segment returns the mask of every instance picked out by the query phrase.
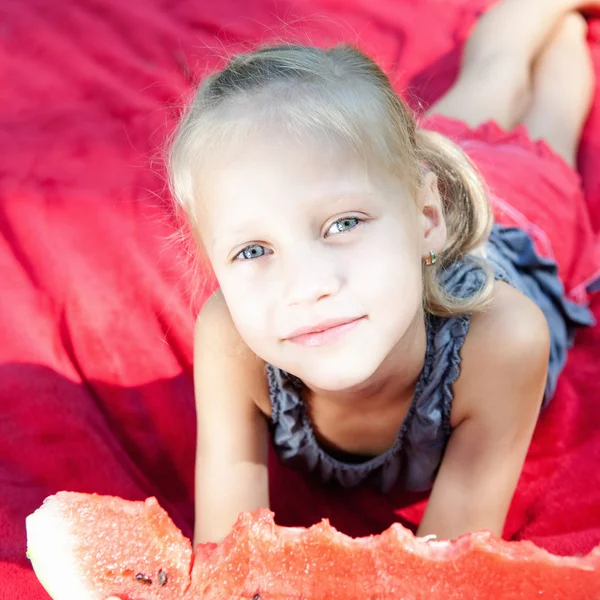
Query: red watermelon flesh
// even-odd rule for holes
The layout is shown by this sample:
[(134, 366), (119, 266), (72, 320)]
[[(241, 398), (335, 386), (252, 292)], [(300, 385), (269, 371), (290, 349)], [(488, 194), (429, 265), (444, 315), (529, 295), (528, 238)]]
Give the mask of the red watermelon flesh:
[(320, 599), (352, 600), (425, 599), (524, 599), (543, 598), (579, 600), (600, 599), (600, 546), (586, 557), (556, 557), (528, 542), (505, 542), (485, 533), (467, 535), (454, 542), (423, 540), (397, 523), (380, 535), (353, 539), (333, 529), (326, 520), (308, 529), (276, 526), (271, 511), (263, 510), (242, 514), (229, 536), (220, 544), (199, 544), (192, 557), (191, 543), (179, 531), (153, 497), (143, 502), (132, 502), (113, 497), (63, 492), (47, 498), (41, 508), (27, 518), (28, 553), (37, 575), (54, 600), (102, 600), (113, 594), (125, 600), (179, 599), (184, 600), (242, 599), (247, 600)]

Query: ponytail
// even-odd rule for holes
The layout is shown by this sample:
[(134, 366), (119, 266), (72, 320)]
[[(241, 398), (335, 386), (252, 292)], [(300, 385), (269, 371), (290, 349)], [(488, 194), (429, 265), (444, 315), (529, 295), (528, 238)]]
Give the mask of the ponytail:
[[(489, 265), (477, 255), (476, 251), (482, 247), (488, 236), (492, 225), (492, 213), (482, 178), (468, 158), (458, 146), (442, 135), (425, 129), (417, 129), (415, 142), (418, 159), (436, 174), (447, 231), (447, 241), (435, 264), (423, 269), (424, 287), (424, 303), (426, 311), (441, 316), (472, 312), (483, 309), (491, 300), (493, 288), (493, 276)], [(470, 253), (475, 261), (480, 262), (486, 273), (486, 280), (477, 294), (468, 298), (457, 298), (449, 295), (440, 284), (439, 276), (444, 267)]]

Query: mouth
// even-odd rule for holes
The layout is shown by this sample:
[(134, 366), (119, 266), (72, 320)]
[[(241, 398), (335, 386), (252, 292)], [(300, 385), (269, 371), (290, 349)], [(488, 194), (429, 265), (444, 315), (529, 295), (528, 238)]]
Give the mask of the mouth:
[(299, 329), (295, 331), (288, 337), (285, 340), (299, 345), (315, 347), (327, 344), (337, 340), (358, 326), (365, 316), (355, 318), (350, 318), (325, 321), (317, 325)]

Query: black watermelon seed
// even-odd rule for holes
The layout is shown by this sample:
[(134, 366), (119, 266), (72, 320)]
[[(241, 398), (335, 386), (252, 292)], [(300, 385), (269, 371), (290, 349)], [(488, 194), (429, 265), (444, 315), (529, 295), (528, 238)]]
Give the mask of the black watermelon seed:
[(146, 585), (148, 585), (152, 584), (152, 579), (142, 573), (137, 573), (135, 576), (136, 580), (137, 580)]
[(261, 594), (257, 593), (252, 597), (252, 600), (260, 600), (260, 595)]
[(167, 583), (168, 577), (166, 572), (161, 569), (160, 568), (158, 575), (158, 580), (159, 586), (163, 586)]

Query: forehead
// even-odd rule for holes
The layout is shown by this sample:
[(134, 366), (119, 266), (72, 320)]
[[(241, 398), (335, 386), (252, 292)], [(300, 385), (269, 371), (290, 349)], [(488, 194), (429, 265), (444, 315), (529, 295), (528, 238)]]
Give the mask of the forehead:
[(221, 230), (236, 228), (252, 217), (259, 219), (278, 211), (294, 218), (294, 211), (305, 212), (321, 205), (324, 198), (332, 200), (345, 197), (375, 197), (385, 188), (398, 184), (397, 179), (382, 169), (372, 157), (362, 156), (348, 144), (331, 134), (312, 135), (299, 139), (279, 127), (270, 127), (249, 133), (243, 142), (229, 146), (225, 145), (217, 154), (209, 157), (198, 185), (199, 193), (198, 207), (203, 239), (207, 241)]

